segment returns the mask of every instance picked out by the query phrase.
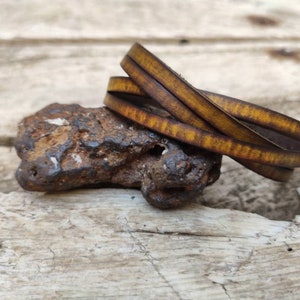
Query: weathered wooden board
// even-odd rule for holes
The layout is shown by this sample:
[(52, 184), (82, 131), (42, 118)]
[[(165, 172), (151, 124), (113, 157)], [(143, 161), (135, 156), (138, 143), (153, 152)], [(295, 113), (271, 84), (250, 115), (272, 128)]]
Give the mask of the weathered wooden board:
[(0, 267), (1, 277), (0, 295), (2, 299), (47, 298), (93, 298), (97, 297), (162, 299), (197, 299), (201, 298), (226, 299), (270, 299), (296, 299), (300, 290), (299, 275), (300, 237), (299, 224), (295, 222), (271, 221), (257, 215), (221, 209), (217, 210), (197, 205), (192, 205), (182, 210), (162, 211), (152, 208), (143, 200), (138, 192), (130, 190), (119, 193), (112, 189), (94, 190), (48, 195), (19, 192), (12, 192), (1, 199), (0, 231), (1, 247)]
[(41, 40), (58, 39), (55, 41), (64, 40), (92, 39), (92, 41), (115, 42), (134, 40), (138, 38), (142, 39), (165, 42), (180, 39), (204, 40), (237, 39), (263, 39), (267, 38), (299, 40), (299, 25), (300, 3), (296, 0), (274, 1), (245, 1), (223, 0), (219, 1), (171, 0), (164, 0), (159, 3), (149, 0), (136, 1), (110, 0), (90, 0), (80, 4), (75, 0), (62, 2), (58, 0), (54, 0), (45, 5), (44, 0), (18, 1), (1, 0), (0, 25), (2, 29), (0, 36), (1, 41), (21, 41), (28, 40), (33, 43), (34, 39)]
[[(0, 5), (0, 258), (0, 299), (44, 299), (79, 298), (142, 299), (299, 299), (300, 250), (299, 169), (289, 183), (282, 184), (263, 179), (226, 158), (224, 160), (222, 177), (192, 204), (182, 210), (160, 211), (149, 206), (138, 191), (121, 189), (80, 190), (56, 194), (28, 193), (19, 187), (13, 175), (20, 161), (11, 146), (19, 120), (52, 102), (71, 103), (75, 102), (85, 106), (100, 106), (102, 102), (109, 76), (124, 74), (118, 64), (134, 41), (140, 41), (183, 76), (197, 87), (234, 96), (278, 110), (300, 120), (300, 2), (296, 0), (280, 1), (191, 0), (139, 1), (124, 0), (54, 1), (47, 2), (40, 0), (18, 1), (1, 0)], [(261, 216), (245, 212), (256, 212)]]
[[(0, 91), (1, 95), (0, 102), (2, 108), (0, 112), (0, 136), (11, 137), (16, 136), (16, 124), (25, 116), (34, 112), (48, 104), (55, 102), (66, 103), (78, 103), (84, 106), (101, 106), (108, 81), (110, 76), (126, 75), (118, 64), (129, 49), (131, 44), (117, 46), (73, 45), (56, 47), (52, 45), (34, 46), (10, 46), (0, 47), (1, 56), (0, 67)], [(149, 44), (148, 48), (159, 56), (178, 72), (197, 87), (237, 97), (277, 109), (294, 117), (300, 119), (300, 107), (299, 103), (300, 85), (300, 73), (299, 62), (292, 57), (276, 56), (270, 52), (284, 48), (300, 53), (300, 42), (295, 44), (285, 43), (280, 43), (276, 45), (266, 43), (252, 45), (256, 49), (249, 49), (248, 44), (197, 45), (169, 46)]]

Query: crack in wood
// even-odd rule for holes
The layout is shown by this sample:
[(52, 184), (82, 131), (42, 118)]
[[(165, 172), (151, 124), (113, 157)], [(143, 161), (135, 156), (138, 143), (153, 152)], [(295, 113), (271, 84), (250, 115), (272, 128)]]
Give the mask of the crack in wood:
[(166, 284), (173, 292), (177, 299), (180, 300), (182, 299), (179, 293), (169, 281), (161, 272), (158, 266), (154, 261), (156, 259), (150, 254), (150, 250), (149, 252), (146, 247), (140, 239), (136, 236), (134, 234), (135, 231), (131, 230), (130, 226), (129, 226), (127, 218), (125, 218), (125, 224), (124, 224), (126, 229), (124, 232), (128, 233), (133, 241), (139, 247), (140, 251), (144, 254), (147, 259), (147, 260), (152, 266), (155, 271), (158, 275)]
[(229, 300), (230, 299), (231, 300), (231, 298), (226, 287), (225, 288), (225, 284), (221, 284), (221, 286), (225, 293)]
[(15, 144), (14, 143), (15, 137), (13, 136), (1, 136), (0, 134), (0, 146), (11, 147)]
[[(184, 46), (187, 44), (192, 44), (211, 43), (213, 44), (222, 42), (223, 43), (235, 43), (246, 42), (250, 43), (257, 42), (265, 42), (267, 38), (263, 37), (242, 37), (244, 36), (236, 37), (229, 37), (224, 36), (210, 37), (176, 37), (172, 38), (164, 37), (143, 38), (143, 37), (106, 38), (96, 37), (92, 38), (88, 37), (75, 37), (63, 38), (65, 37), (47, 38), (22, 37), (16, 38), (0, 38), (0, 46), (10, 45), (17, 45), (21, 46), (28, 45), (34, 46), (35, 45), (49, 44), (53, 45), (70, 44), (97, 44), (102, 45), (131, 44), (137, 41), (141, 43), (151, 43), (168, 45), (177, 44)], [(267, 42), (300, 42), (300, 37), (296, 36), (282, 37), (278, 37), (274, 36), (269, 38)], [(182, 43), (183, 40), (189, 43)]]
[[(223, 238), (228, 239), (229, 242), (230, 240), (231, 239), (227, 236), (223, 235), (208, 235), (196, 232), (192, 232), (176, 231), (156, 231), (152, 230), (136, 229), (138, 230), (134, 230), (131, 232), (140, 233), (152, 234), (163, 235), (178, 236), (203, 237)], [(242, 236), (241, 238), (243, 238)]]

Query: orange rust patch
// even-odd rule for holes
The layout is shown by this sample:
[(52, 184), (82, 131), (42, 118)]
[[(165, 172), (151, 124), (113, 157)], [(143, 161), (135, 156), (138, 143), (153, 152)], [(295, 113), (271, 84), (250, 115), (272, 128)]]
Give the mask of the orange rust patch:
[(28, 154), (28, 158), (29, 160), (33, 160), (37, 159), (37, 158), (45, 155), (45, 150), (51, 147), (64, 144), (68, 139), (68, 134), (71, 128), (71, 126), (59, 126), (54, 130), (51, 135), (46, 136), (42, 138), (35, 143), (35, 146), (34, 151), (30, 151)]

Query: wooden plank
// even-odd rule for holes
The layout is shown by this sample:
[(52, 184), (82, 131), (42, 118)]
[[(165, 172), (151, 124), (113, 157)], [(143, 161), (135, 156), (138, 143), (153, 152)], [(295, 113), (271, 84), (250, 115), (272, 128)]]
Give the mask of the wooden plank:
[(222, 174), (219, 180), (211, 186), (206, 188), (203, 195), (198, 199), (199, 203), (210, 207), (219, 208), (230, 208), (259, 214), (271, 219), (284, 220), (290, 220), (300, 213), (300, 205), (298, 189), (300, 185), (299, 179), (300, 177), (300, 170), (296, 169), (291, 179), (286, 183), (281, 183), (266, 179), (247, 169), (227, 157), (223, 157)]
[(19, 191), (23, 190), (19, 186), (15, 178), (15, 172), (20, 162), (13, 147), (1, 147), (0, 145), (0, 193), (9, 193), (13, 191)]
[[(130, 44), (116, 46), (74, 45), (70, 46), (62, 45), (60, 47), (47, 45), (33, 47), (29, 46), (22, 46), (0, 47), (1, 56), (0, 67), (0, 91), (1, 95), (0, 104), (4, 109), (0, 109), (0, 136), (8, 138), (16, 135), (16, 125), (25, 116), (32, 113), (53, 102), (68, 103), (76, 102), (84, 106), (101, 106), (109, 77), (115, 75), (124, 75), (119, 63), (130, 47)], [(294, 117), (300, 119), (299, 103), (300, 85), (300, 71), (298, 61), (292, 56), (285, 56), (279, 57), (269, 54), (273, 51), (280, 49), (293, 49), (294, 53), (300, 53), (300, 43), (279, 43), (275, 45), (266, 42), (251, 45), (244, 43), (237, 44), (199, 45), (170, 46), (151, 44), (146, 46), (197, 87), (241, 98), (277, 109)]]
[(197, 299), (201, 298), (226, 299), (266, 298), (278, 299), (283, 298), (296, 299), (300, 289), (298, 277), (299, 269), (300, 244), (299, 223), (295, 222), (271, 221), (257, 215), (223, 209), (215, 210), (195, 204), (181, 210), (161, 211), (150, 207), (142, 198), (139, 193), (132, 190), (119, 192), (114, 189), (99, 190), (80, 190), (75, 192), (46, 195), (35, 193), (13, 192), (6, 195), (1, 194), (0, 235), (1, 244), (0, 257), (1, 282), (0, 293), (1, 299), (51, 298), (84, 298), (103, 297), (139, 299), (143, 297), (154, 299)]
[(274, 1), (243, 1), (225, 0), (221, 1), (165, 0), (158, 3), (150, 0), (134, 1), (112, 0), (92, 1), (86, 1), (78, 7), (78, 2), (74, 0), (63, 2), (54, 0), (46, 4), (41, 0), (34, 0), (17, 2), (6, 0), (2, 0), (0, 14), (0, 28), (2, 28), (0, 35), (2, 42), (16, 42), (23, 43), (29, 40), (39, 42), (41, 40), (57, 42), (64, 40), (107, 42), (122, 41), (132, 41), (138, 39), (144, 39), (156, 41), (170, 42), (175, 40), (188, 39), (195, 41), (229, 39), (237, 40), (274, 38), (284, 40), (299, 40), (299, 24), (300, 4), (298, 0)]

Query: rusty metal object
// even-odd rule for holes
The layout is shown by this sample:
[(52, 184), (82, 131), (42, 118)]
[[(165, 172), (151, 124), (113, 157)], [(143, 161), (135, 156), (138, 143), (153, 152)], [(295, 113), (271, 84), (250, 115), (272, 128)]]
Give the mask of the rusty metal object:
[(52, 104), (33, 115), (24, 119), (19, 125), (19, 130), (15, 145), (18, 155), (22, 160), (16, 174), (19, 183), (25, 190), (52, 192), (72, 189), (82, 187), (99, 187), (116, 186), (134, 188), (140, 188), (147, 201), (153, 205), (160, 208), (178, 207), (190, 201), (195, 196), (201, 193), (206, 186), (216, 181), (220, 174), (221, 156), (187, 145), (178, 143), (152, 132), (121, 117), (104, 107), (100, 108), (84, 108), (78, 105), (70, 105)]

